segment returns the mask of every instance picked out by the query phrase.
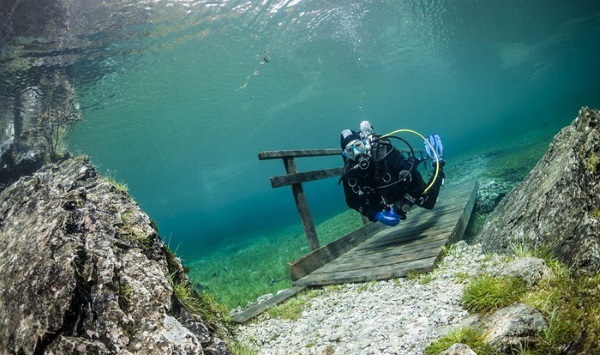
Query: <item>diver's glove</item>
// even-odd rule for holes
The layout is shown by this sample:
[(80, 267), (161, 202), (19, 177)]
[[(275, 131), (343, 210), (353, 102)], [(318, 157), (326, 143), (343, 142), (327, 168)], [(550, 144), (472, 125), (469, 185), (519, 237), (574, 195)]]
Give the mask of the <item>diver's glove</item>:
[[(426, 142), (424, 142), (426, 152), (432, 159), (434, 163), (439, 161), (440, 163), (444, 163), (443, 151), (443, 147), (441, 139), (439, 135), (435, 134), (429, 136), (428, 139), (429, 144)], [(432, 151), (431, 146), (433, 146), (435, 153)], [(435, 158), (437, 154), (437, 159)]]
[(391, 226), (395, 226), (399, 224), (400, 220), (400, 216), (395, 212), (393, 208), (391, 209), (378, 212), (375, 216), (375, 220), (386, 225)]

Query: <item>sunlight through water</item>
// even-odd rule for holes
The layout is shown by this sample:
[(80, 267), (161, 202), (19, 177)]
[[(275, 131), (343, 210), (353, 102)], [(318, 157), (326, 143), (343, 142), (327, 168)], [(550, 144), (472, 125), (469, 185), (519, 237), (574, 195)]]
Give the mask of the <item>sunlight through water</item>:
[[(292, 226), (302, 233), (290, 188), (271, 189), (269, 177), (285, 173), (282, 161), (259, 161), (256, 154), (266, 150), (339, 147), (339, 134), (343, 128), (357, 128), (360, 121), (367, 118), (381, 134), (406, 127), (425, 134), (438, 133), (443, 137), (449, 165), (457, 155), (475, 152), (493, 142), (542, 129), (555, 132), (572, 121), (581, 106), (600, 107), (600, 72), (596, 69), (600, 58), (600, 3), (596, 1), (468, 1), (359, 1), (273, 0), (251, 1), (222, 0), (182, 1), (110, 2), (71, 4), (67, 34), (55, 42), (61, 46), (41, 53), (22, 53), (5, 61), (34, 60), (35, 55), (60, 59), (76, 88), (84, 120), (76, 125), (68, 140), (71, 151), (87, 154), (98, 167), (126, 183), (133, 197), (158, 225), (161, 235), (185, 260), (195, 259), (222, 249), (239, 247), (272, 232)], [(347, 210), (337, 178), (306, 184), (307, 197), (316, 222)], [(300, 171), (341, 166), (341, 157), (296, 160)], [(3, 88), (18, 84), (20, 78), (2, 78)], [(58, 46), (50, 38), (45, 45)]]

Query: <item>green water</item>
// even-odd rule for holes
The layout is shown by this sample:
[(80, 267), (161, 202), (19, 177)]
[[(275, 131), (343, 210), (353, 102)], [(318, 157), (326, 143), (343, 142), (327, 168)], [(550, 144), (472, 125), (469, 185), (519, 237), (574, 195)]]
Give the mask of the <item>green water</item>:
[[(509, 138), (532, 135), (546, 141), (574, 118), (581, 106), (600, 107), (600, 46), (600, 2), (596, 1), (341, 1), (264, 1), (258, 4), (239, 1), (180, 3), (149, 10), (148, 26), (127, 28), (73, 67), (85, 119), (76, 126), (68, 141), (72, 150), (89, 155), (100, 168), (128, 184), (130, 193), (157, 223), (162, 237), (190, 264), (217, 255), (223, 259), (257, 243), (269, 244), (303, 236), (289, 188), (271, 189), (268, 177), (285, 173), (282, 161), (259, 161), (256, 154), (265, 150), (305, 148), (338, 148), (341, 129), (358, 127), (360, 120), (369, 119), (380, 134), (403, 128), (442, 135), (449, 165), (465, 156), (477, 154), (491, 144), (500, 145)], [(307, 184), (305, 190), (317, 224), (348, 209), (335, 178)], [(300, 171), (342, 165), (339, 157), (297, 160)]]

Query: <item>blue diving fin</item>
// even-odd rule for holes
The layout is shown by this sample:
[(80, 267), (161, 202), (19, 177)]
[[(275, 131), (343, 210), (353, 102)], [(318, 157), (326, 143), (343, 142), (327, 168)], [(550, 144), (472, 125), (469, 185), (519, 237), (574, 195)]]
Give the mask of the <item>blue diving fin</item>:
[[(436, 134), (428, 136), (428, 142), (424, 142), (425, 149), (427, 153), (432, 159), (435, 163), (437, 161), (444, 162), (444, 156), (443, 145), (440, 136)], [(432, 151), (431, 146), (433, 146), (435, 153)], [(435, 158), (437, 154), (437, 159)]]

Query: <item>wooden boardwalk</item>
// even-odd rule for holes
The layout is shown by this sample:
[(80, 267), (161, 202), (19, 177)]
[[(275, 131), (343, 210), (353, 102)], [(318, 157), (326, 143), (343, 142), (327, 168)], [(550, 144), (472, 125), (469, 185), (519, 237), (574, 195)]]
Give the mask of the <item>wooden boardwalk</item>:
[(475, 201), (477, 189), (477, 184), (473, 182), (442, 190), (438, 202), (433, 210), (426, 210), (415, 206), (405, 220), (395, 227), (388, 227), (378, 231), (370, 237), (354, 246), (346, 252), (306, 275), (294, 281), (294, 286), (313, 286), (387, 279), (406, 276), (409, 271), (430, 271), (441, 256), (443, 251), (442, 247), (461, 239), (469, 220)]
[(339, 239), (315, 250), (290, 264), (290, 271), (294, 286), (263, 303), (254, 306), (235, 316), (233, 320), (242, 323), (271, 307), (284, 301), (306, 287), (334, 284), (388, 279), (406, 276), (411, 271), (431, 271), (443, 253), (443, 246), (456, 242), (462, 238), (474, 206), (477, 190), (477, 182), (471, 182), (460, 185), (443, 187), (434, 210), (426, 210), (415, 206), (405, 220), (395, 227), (386, 227), (379, 223), (369, 223)]

